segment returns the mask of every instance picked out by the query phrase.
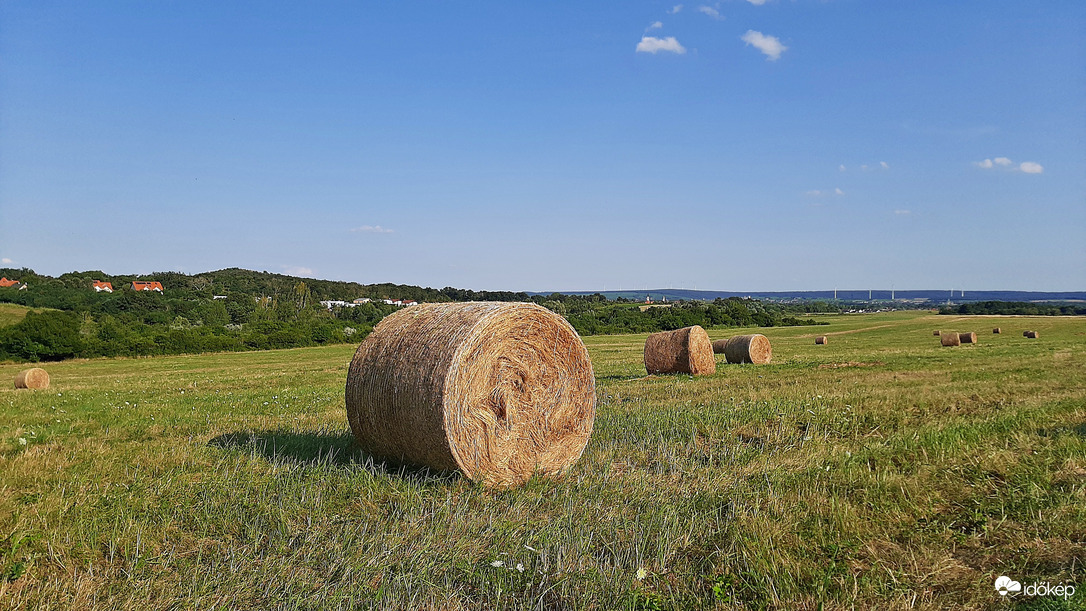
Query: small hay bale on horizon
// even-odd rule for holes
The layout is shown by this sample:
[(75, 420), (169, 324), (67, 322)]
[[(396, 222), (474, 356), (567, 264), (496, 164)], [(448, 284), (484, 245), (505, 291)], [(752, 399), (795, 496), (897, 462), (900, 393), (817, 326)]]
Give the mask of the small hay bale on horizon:
[(675, 373), (685, 373), (693, 375), (710, 375), (716, 372), (716, 363), (711, 342), (705, 330), (697, 325), (672, 331), (665, 331), (652, 334), (646, 340), (644, 351), (644, 363), (648, 374)]
[[(732, 364), (752, 363), (757, 364), (768, 364), (772, 357), (772, 348), (770, 342), (766, 336), (759, 334), (744, 335), (734, 336), (725, 340), (724, 352), (727, 363)], [(716, 343), (714, 341), (714, 352)]]
[(714, 340), (712, 342), (712, 347), (714, 354), (724, 354), (727, 344), (729, 338), (724, 338), (726, 339)]
[(961, 338), (959, 334), (955, 332), (943, 332), (940, 336), (941, 345), (945, 347), (948, 346), (960, 346), (961, 342)]
[(815, 338), (815, 344), (818, 345), (824, 345), (828, 343), (828, 337), (826, 336), (819, 336)]
[(1033, 339), (1039, 338), (1039, 332), (1035, 331), (1026, 331), (1024, 334), (1025, 337)]
[(1000, 327), (995, 327), (997, 328), (993, 328), (993, 334), (1001, 334), (1001, 332), (1002, 332)]
[(457, 470), (470, 479), (496, 488), (523, 484), (534, 474), (557, 475), (567, 471), (580, 457), (592, 433), (595, 411), (595, 377), (586, 347), (572, 326), (563, 317), (532, 303), (472, 302), (424, 304), (401, 310), (384, 318), (358, 348), (348, 370), (344, 402), (351, 430), (362, 449), (376, 457), (448, 471)]
[(942, 332), (938, 330), (934, 330), (936, 331), (933, 331), (933, 336), (940, 336)]
[(49, 375), (44, 369), (38, 368), (31, 368), (19, 372), (14, 379), (14, 387), (17, 389), (44, 389), (48, 388), (50, 381)]

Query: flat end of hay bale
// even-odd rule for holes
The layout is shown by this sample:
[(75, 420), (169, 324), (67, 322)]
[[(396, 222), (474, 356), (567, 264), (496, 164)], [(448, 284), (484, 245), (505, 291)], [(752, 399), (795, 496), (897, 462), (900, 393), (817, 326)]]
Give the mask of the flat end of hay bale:
[(710, 375), (716, 372), (716, 362), (711, 341), (703, 328), (697, 325), (676, 330), (655, 333), (647, 337), (644, 352), (644, 362), (648, 374), (685, 373), (693, 375)]
[(49, 375), (45, 370), (38, 368), (31, 368), (19, 372), (14, 379), (14, 387), (17, 389), (44, 389), (48, 388), (50, 381)]

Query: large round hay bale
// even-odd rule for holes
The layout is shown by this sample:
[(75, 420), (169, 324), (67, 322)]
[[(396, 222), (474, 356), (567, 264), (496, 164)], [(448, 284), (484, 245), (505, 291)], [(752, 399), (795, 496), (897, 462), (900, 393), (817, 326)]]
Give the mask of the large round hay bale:
[(973, 344), (977, 344), (977, 334), (974, 332), (969, 332), (965, 333), (959, 333), (959, 337), (960, 343), (964, 344), (968, 343)]
[(476, 302), (423, 304), (397, 311), (384, 319), (358, 348), (348, 370), (345, 397), (347, 414), (353, 434), (363, 449), (375, 456), (442, 470), (458, 470), (470, 479), (492, 486), (508, 486), (522, 483), (536, 473), (552, 475), (565, 471), (579, 458), (591, 435), (595, 412), (594, 372), (587, 351), (576, 331), (562, 317), (540, 306), (524, 303)]
[(824, 345), (828, 343), (828, 337), (826, 336), (819, 336), (815, 338), (815, 344), (818, 345)]
[(942, 332), (938, 330), (934, 330), (936, 331), (933, 331), (933, 336), (940, 336)]
[(760, 334), (734, 336), (726, 341), (724, 354), (728, 363), (736, 364), (743, 363), (766, 364), (770, 362), (772, 355), (772, 349), (768, 338)]
[(993, 328), (993, 334), (1001, 334), (1001, 328), (999, 327), (995, 327), (997, 328)]
[(960, 346), (961, 342), (961, 338), (959, 334), (955, 332), (945, 332), (940, 335), (941, 345), (944, 346)]
[(647, 338), (644, 351), (644, 361), (646, 369), (650, 374), (667, 373), (686, 373), (696, 375), (715, 374), (716, 364), (711, 343), (707, 334), (702, 327), (696, 325), (676, 330), (660, 332), (651, 335)]
[(40, 368), (31, 368), (19, 372), (15, 377), (13, 386), (17, 389), (43, 389), (48, 388), (50, 380), (49, 374), (44, 370)]
[(1025, 333), (1025, 337), (1030, 338), (1039, 338), (1039, 332), (1035, 331), (1026, 331)]
[(724, 354), (727, 346), (728, 338), (717, 340), (712, 341), (712, 348), (714, 354)]

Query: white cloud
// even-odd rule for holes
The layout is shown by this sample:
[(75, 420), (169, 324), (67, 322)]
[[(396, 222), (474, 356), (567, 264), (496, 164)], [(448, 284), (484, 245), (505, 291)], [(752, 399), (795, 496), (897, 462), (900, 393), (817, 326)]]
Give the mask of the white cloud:
[(1039, 174), (1043, 172), (1043, 168), (1040, 164), (1033, 162), (1022, 162), (1019, 167), (1020, 170), (1026, 173), (1035, 174)]
[(293, 276), (299, 276), (312, 277), (314, 274), (314, 270), (310, 268), (298, 266), (289, 266), (285, 265), (281, 266), (285, 274)]
[(1006, 167), (1012, 165), (1013, 163), (1009, 158), (1003, 157), (998, 157), (994, 159), (995, 164)]
[(905, 209), (896, 209), (898, 210), (894, 210), (894, 214), (897, 215), (910, 215), (912, 211)]
[(839, 188), (835, 188), (835, 194), (839, 196), (844, 195), (844, 194), (843, 190)]
[(683, 8), (683, 4), (677, 4), (679, 5), (675, 5), (672, 9), (667, 12), (670, 14), (676, 14), (680, 12)]
[(395, 232), (392, 229), (384, 228), (379, 225), (374, 226), (366, 225), (358, 227), (349, 230), (352, 232), (373, 233), (382, 234), (390, 234)]
[(9, 258), (2, 258), (4, 259), (0, 259), (0, 263), (6, 264), (10, 264), (13, 263), (13, 260)]
[(817, 197), (822, 195), (822, 191), (818, 190), (810, 190), (806, 192), (806, 195), (810, 196)]
[(717, 9), (704, 5), (698, 7), (698, 11), (714, 19), (721, 20), (724, 18)]
[(644, 36), (638, 44), (636, 48), (636, 52), (643, 52), (656, 54), (659, 50), (679, 54), (684, 54), (686, 50), (676, 39), (675, 37), (659, 38), (648, 36)]
[(779, 59), (781, 55), (788, 47), (784, 46), (777, 37), (764, 35), (759, 31), (749, 30), (740, 38), (749, 45), (753, 46), (766, 55), (768, 61), (775, 61)]
[(1006, 170), (1015, 171), (1020, 171), (1025, 173), (1036, 174), (1043, 173), (1043, 166), (1035, 162), (1023, 162), (1014, 168), (1014, 162), (1010, 159), (1006, 157), (998, 157), (994, 159), (988, 159), (978, 162), (974, 162), (974, 165), (983, 169), (994, 169), (997, 165)]
[(840, 165), (839, 166), (839, 171), (844, 172), (847, 170), (846, 166), (842, 164)]
[(980, 162), (974, 162), (974, 165), (984, 169), (990, 169), (994, 167), (994, 165), (991, 159), (986, 159)]
[(767, 0), (746, 0), (753, 5), (760, 6), (765, 4)]
[(884, 161), (882, 161), (881, 160), (880, 165), (883, 169), (889, 169), (889, 167), (890, 167), (888, 163)]
[(660, 21), (656, 21), (647, 28), (648, 29), (658, 29), (663, 27), (663, 23)]

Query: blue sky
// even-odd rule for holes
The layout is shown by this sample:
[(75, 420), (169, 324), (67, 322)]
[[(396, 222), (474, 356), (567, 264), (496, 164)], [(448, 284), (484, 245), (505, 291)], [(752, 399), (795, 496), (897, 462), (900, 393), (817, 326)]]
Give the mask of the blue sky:
[(0, 267), (29, 267), (47, 275), (94, 268), (117, 274), (172, 270), (194, 273), (232, 266), (340, 280), (515, 290), (634, 289), (676, 287), (727, 290), (810, 290), (838, 288), (1065, 290), (1086, 289), (1086, 3), (1005, 1), (737, 0), (710, 3), (638, 2), (61, 2), (5, 0), (0, 9)]

